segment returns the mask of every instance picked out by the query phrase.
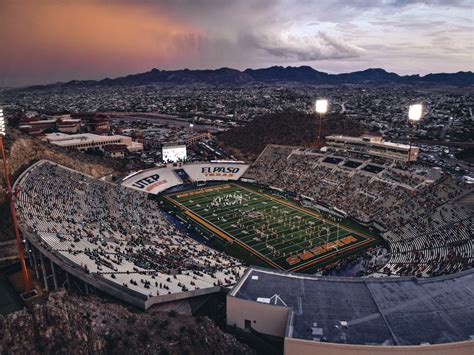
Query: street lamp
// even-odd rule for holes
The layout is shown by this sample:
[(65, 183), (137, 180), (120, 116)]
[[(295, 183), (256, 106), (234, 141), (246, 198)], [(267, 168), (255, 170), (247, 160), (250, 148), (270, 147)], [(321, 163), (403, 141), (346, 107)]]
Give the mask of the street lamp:
[(413, 140), (415, 132), (415, 127), (417, 122), (421, 119), (423, 110), (423, 108), (422, 104), (414, 104), (409, 106), (408, 117), (408, 118), (412, 125), (412, 132), (410, 140), (410, 145), (408, 155), (408, 160), (410, 163), (411, 159), (411, 153)]
[(321, 145), (321, 137), (322, 119), (323, 115), (327, 112), (328, 106), (328, 100), (324, 99), (318, 99), (317, 101), (316, 99), (315, 109), (316, 111), (319, 115), (319, 126), (317, 140), (317, 148), (320, 149)]
[(6, 196), (9, 201), (10, 208), (13, 224), (16, 241), (22, 269), (23, 277), (25, 288), (25, 292), (30, 292), (30, 282), (23, 251), (23, 247), (21, 242), (14, 204), (14, 193), (12, 190), (9, 178), (8, 171), (8, 167), (4, 145), (4, 137), (6, 134), (5, 124), (5, 120), (3, 114), (3, 109), (0, 108), (0, 148), (2, 156), (4, 168), (4, 173), (7, 190), (6, 191)]

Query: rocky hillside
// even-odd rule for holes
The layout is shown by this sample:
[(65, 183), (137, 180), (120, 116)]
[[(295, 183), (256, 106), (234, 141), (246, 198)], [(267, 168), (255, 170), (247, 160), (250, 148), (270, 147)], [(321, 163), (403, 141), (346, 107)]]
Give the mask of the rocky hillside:
[[(218, 137), (220, 143), (236, 156), (249, 161), (254, 160), (267, 144), (277, 144), (299, 146), (310, 146), (315, 144), (317, 135), (318, 123), (317, 117), (313, 114), (308, 114), (296, 112), (286, 112), (280, 113), (265, 115), (258, 118), (243, 127), (235, 128), (225, 132)], [(322, 137), (333, 134), (342, 134), (352, 136), (358, 136), (363, 132), (363, 128), (360, 123), (349, 119), (346, 116), (338, 114), (329, 114), (324, 117), (322, 129)]]
[[(24, 170), (33, 163), (42, 159), (47, 159), (82, 172), (96, 177), (100, 177), (111, 174), (116, 175), (124, 174), (122, 163), (118, 160), (110, 159), (82, 154), (75, 150), (62, 148), (49, 144), (15, 130), (12, 130), (7, 137), (7, 153), (9, 157), (10, 175), (16, 177)], [(3, 170), (0, 174), (3, 178)]]
[(218, 328), (213, 321), (205, 317), (180, 316), (173, 311), (166, 313), (151, 310), (147, 313), (139, 312), (132, 312), (122, 305), (110, 303), (98, 297), (82, 297), (69, 294), (62, 290), (50, 294), (46, 302), (11, 314), (6, 317), (0, 316), (0, 354), (50, 354), (54, 353), (73, 354), (104, 354), (108, 353), (123, 354), (254, 354), (253, 350)]

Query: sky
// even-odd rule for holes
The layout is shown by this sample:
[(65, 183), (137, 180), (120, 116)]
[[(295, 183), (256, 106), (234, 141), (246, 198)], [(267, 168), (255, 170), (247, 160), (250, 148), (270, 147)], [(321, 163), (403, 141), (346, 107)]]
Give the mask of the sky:
[(290, 66), (308, 65), (318, 70), (333, 73), (340, 73), (379, 67), (400, 74), (425, 74), (433, 72), (474, 71), (474, 0), (206, 0), (0, 0), (0, 86), (18, 86), (74, 80), (111, 78), (129, 74), (144, 72), (153, 69), (211, 69), (225, 67), (239, 69), (268, 67), (273, 65)]

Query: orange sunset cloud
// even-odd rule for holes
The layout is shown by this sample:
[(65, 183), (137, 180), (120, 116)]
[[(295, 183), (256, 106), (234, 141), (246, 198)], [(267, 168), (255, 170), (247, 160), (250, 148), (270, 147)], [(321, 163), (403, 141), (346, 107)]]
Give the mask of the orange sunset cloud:
[(162, 67), (173, 65), (185, 56), (192, 55), (195, 50), (195, 39), (200, 37), (199, 31), (186, 23), (181, 23), (164, 9), (154, 7), (152, 11), (138, 3), (127, 3), (112, 1), (89, 0), (81, 1), (56, 1), (15, 0), (0, 3), (0, 12), (9, 16), (2, 16), (2, 29), (0, 33), (0, 44), (2, 42), (1, 75), (5, 77), (18, 72), (17, 68), (24, 68), (24, 76), (51, 74), (51, 80), (62, 77), (62, 73), (75, 72), (77, 77), (95, 72), (97, 76), (125, 71), (137, 71), (157, 66)]

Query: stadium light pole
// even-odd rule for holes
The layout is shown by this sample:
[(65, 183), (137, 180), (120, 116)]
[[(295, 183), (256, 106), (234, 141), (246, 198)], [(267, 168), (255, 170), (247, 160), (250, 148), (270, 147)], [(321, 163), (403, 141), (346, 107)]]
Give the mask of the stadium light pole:
[(317, 101), (316, 99), (315, 109), (316, 111), (319, 115), (319, 124), (317, 140), (317, 146), (318, 150), (320, 149), (321, 145), (321, 137), (322, 121), (323, 115), (327, 112), (328, 104), (328, 100), (326, 99), (318, 99)]
[(413, 140), (415, 132), (416, 123), (420, 120), (422, 116), (423, 108), (422, 104), (414, 104), (409, 106), (408, 117), (408, 118), (412, 125), (412, 133), (410, 139), (410, 144), (408, 154), (408, 162), (411, 162), (411, 155)]
[(4, 138), (6, 134), (5, 124), (5, 120), (3, 114), (3, 110), (4, 109), (0, 108), (0, 148), (3, 161), (5, 181), (7, 190), (6, 191), (6, 196), (9, 201), (10, 210), (11, 214), (16, 241), (22, 269), (23, 279), (25, 288), (25, 292), (30, 292), (30, 281), (28, 272), (24, 256), (22, 242), (21, 242), (14, 204), (14, 193), (11, 186), (8, 173), (8, 165), (4, 145)]

